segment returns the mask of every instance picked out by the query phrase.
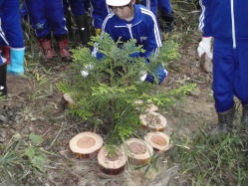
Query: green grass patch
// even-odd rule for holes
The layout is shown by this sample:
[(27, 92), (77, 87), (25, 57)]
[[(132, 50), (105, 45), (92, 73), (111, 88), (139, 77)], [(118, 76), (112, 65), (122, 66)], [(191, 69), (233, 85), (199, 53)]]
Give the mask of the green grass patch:
[(174, 151), (172, 152), (171, 157), (173, 161), (181, 165), (181, 175), (185, 176), (191, 181), (189, 185), (201, 186), (208, 185), (206, 186), (220, 185), (229, 186), (227, 185), (248, 186), (248, 142), (247, 133), (240, 128), (231, 133), (213, 136), (206, 134), (202, 133), (197, 135), (193, 138), (185, 138), (180, 140), (176, 140), (177, 144)]

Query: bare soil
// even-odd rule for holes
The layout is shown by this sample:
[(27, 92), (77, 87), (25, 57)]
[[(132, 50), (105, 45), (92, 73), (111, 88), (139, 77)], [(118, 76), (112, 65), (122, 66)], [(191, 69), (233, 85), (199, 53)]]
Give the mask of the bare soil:
[[(141, 185), (186, 185), (186, 180), (182, 179), (178, 172), (180, 165), (177, 163), (172, 163), (169, 157), (170, 151), (165, 153), (159, 154), (159, 158), (156, 164), (157, 168), (149, 167), (137, 168), (129, 164), (122, 173), (114, 176), (105, 174), (101, 172), (98, 166), (96, 157), (83, 159), (77, 159), (69, 150), (68, 144), (71, 138), (80, 132), (88, 130), (88, 126), (79, 120), (66, 115), (61, 100), (63, 95), (56, 90), (55, 83), (63, 79), (63, 75), (66, 71), (67, 65), (57, 66), (51, 62), (52, 70), (47, 74), (49, 81), (43, 84), (39, 84), (36, 76), (36, 80), (28, 76), (24, 77), (17, 77), (8, 75), (8, 87), (9, 95), (7, 99), (0, 102), (0, 134), (0, 142), (6, 142), (17, 132), (24, 136), (32, 132), (41, 136), (46, 140), (42, 146), (48, 151), (57, 154), (50, 157), (51, 161), (50, 166), (47, 170), (47, 177), (42, 178), (37, 184), (44, 185), (93, 185), (105, 186), (132, 185), (136, 186)], [(170, 73), (168, 79), (167, 88), (177, 85), (183, 85), (187, 83), (196, 83), (197, 89), (185, 98), (184, 102), (180, 102), (176, 104), (168, 110), (158, 110), (168, 119), (168, 127), (165, 131), (170, 134), (173, 141), (177, 137), (192, 136), (203, 128), (208, 124), (215, 124), (216, 118), (213, 103), (211, 85), (212, 75), (202, 71), (196, 53), (196, 49), (199, 36), (193, 34), (193, 38), (188, 38), (188, 42), (181, 47), (181, 58), (170, 65), (168, 69)]]

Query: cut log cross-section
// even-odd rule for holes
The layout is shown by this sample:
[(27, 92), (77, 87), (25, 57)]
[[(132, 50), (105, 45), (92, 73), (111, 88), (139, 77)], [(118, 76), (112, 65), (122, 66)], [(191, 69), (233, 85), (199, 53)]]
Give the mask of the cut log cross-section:
[(156, 105), (151, 102), (146, 103), (148, 104), (143, 104), (145, 103), (141, 100), (138, 100), (134, 102), (135, 107), (136, 105), (137, 110), (142, 111), (142, 108), (143, 110), (145, 106), (145, 111), (150, 112), (155, 112), (159, 110), (159, 109)]
[(171, 147), (170, 141), (170, 137), (162, 132), (151, 132), (147, 133), (144, 137), (145, 141), (149, 143), (153, 148), (155, 151), (162, 152), (168, 151)]
[(149, 161), (150, 163), (151, 158), (153, 155), (153, 148), (146, 142), (142, 140), (135, 138), (130, 138), (132, 139), (128, 139), (124, 144), (125, 149), (127, 150), (127, 154), (130, 162), (135, 165), (140, 165), (147, 164)]
[(70, 150), (79, 158), (88, 158), (95, 155), (103, 145), (103, 140), (100, 135), (97, 134), (92, 132), (84, 132), (80, 133), (75, 136), (70, 140), (69, 145)]
[(164, 131), (167, 125), (167, 121), (165, 117), (159, 113), (155, 112), (149, 112), (145, 114), (141, 114), (140, 117), (141, 124), (145, 127), (148, 128), (153, 131)]
[(98, 158), (97, 156), (99, 166), (100, 166), (101, 171), (102, 171), (107, 174), (115, 175), (121, 173), (124, 169), (127, 161), (127, 157), (125, 153), (123, 148), (116, 148), (115, 153), (113, 154), (108, 153), (108, 151), (106, 147), (104, 147), (106, 146), (102, 147), (98, 153)]
[(62, 102), (63, 106), (71, 106), (75, 104), (75, 102), (72, 98), (68, 93), (64, 93), (62, 98)]
[(147, 107), (146, 111), (151, 112), (157, 112), (159, 108), (155, 105), (153, 103), (149, 103)]

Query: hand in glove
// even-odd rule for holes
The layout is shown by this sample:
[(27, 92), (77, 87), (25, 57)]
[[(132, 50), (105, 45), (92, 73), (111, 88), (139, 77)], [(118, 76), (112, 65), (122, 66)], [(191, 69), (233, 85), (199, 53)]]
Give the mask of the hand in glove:
[(205, 54), (211, 59), (213, 58), (212, 45), (212, 37), (203, 37), (199, 44), (199, 45), (197, 49), (198, 55), (200, 57)]
[(96, 28), (95, 31), (96, 36), (100, 35), (101, 33), (101, 29), (100, 28)]
[[(157, 83), (160, 84), (161, 84), (167, 76), (168, 74), (167, 70), (161, 66), (158, 66), (154, 71), (154, 72), (156, 75), (159, 82)], [(154, 75), (153, 77), (150, 73), (142, 72), (140, 74), (140, 80), (141, 82), (146, 81), (152, 83), (156, 82), (155, 81), (154, 78), (155, 80)]]
[(212, 60), (213, 56), (212, 47), (212, 37), (203, 37), (197, 49), (198, 55), (200, 58), (200, 64), (203, 70), (210, 73), (212, 72), (212, 65), (213, 67)]
[(148, 76), (148, 73), (144, 72), (140, 72), (139, 78), (141, 82), (144, 82), (145, 81), (147, 76)]

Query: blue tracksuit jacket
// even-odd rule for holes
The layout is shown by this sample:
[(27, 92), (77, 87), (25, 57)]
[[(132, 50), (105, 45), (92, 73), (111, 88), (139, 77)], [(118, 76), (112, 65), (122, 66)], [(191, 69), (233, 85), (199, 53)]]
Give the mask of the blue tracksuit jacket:
[[(133, 20), (128, 22), (120, 18), (113, 13), (108, 14), (103, 23), (102, 27), (102, 31), (107, 33), (111, 36), (114, 41), (121, 39), (121, 41), (125, 42), (133, 38), (136, 39), (138, 45), (142, 45), (146, 52), (139, 54), (139, 56), (147, 58), (159, 48), (163, 45), (161, 40), (157, 22), (155, 15), (152, 12), (142, 5), (134, 5), (135, 13)], [(167, 71), (161, 66), (156, 68), (155, 72), (158, 76), (160, 84), (163, 81), (167, 74)], [(149, 82), (153, 82), (154, 78), (149, 75), (145, 80)]]
[(48, 36), (52, 31), (55, 36), (67, 35), (68, 31), (66, 27), (66, 21), (64, 17), (63, 6), (63, 2), (60, 0), (25, 0), (30, 18), (30, 19), (32, 26), (35, 30), (38, 38), (42, 38)]
[(203, 36), (212, 36), (214, 39), (213, 62), (213, 86), (215, 105), (217, 112), (223, 112), (231, 108), (234, 104), (233, 96), (237, 96), (243, 104), (248, 104), (248, 0), (201, 0), (200, 3), (202, 10), (200, 17), (199, 29), (203, 32)]
[(162, 44), (160, 35), (157, 22), (155, 17), (153, 13), (142, 5), (134, 5), (135, 11), (135, 15), (133, 20), (129, 22), (126, 21), (121, 19), (113, 13), (110, 13), (106, 18), (102, 26), (102, 30), (107, 33), (112, 37), (114, 41), (117, 41), (121, 36), (121, 40), (125, 42), (134, 37), (137, 41), (138, 45), (142, 45), (146, 52), (145, 54), (141, 54), (141, 56), (147, 57), (158, 48), (161, 47)]

